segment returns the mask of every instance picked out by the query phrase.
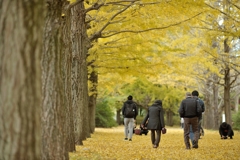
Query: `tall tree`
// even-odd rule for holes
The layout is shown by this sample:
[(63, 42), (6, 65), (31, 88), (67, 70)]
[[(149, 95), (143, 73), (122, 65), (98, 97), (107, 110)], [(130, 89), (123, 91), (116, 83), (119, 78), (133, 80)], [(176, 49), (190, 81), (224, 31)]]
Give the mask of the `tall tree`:
[[(134, 0), (128, 1), (121, 1), (117, 2), (109, 0), (104, 3), (93, 3), (96, 1), (90, 1), (87, 6), (90, 5), (90, 7), (86, 9), (88, 14), (87, 19), (91, 27), (88, 32), (91, 41), (94, 47), (89, 51), (90, 55), (88, 58), (89, 62), (90, 82), (91, 80), (90, 92), (91, 98), (90, 107), (94, 108), (97, 96), (97, 88), (100, 75), (106, 78), (106, 73), (126, 75), (127, 74), (138, 76), (144, 72), (147, 76), (153, 73), (152, 66), (165, 66), (164, 64), (158, 61), (147, 61), (154, 56), (158, 57), (159, 55), (154, 47), (158, 48), (160, 44), (160, 35), (164, 35), (164, 33), (157, 32), (146, 34), (141, 33), (157, 30), (164, 30), (164, 29), (179, 25), (184, 22), (188, 21), (193, 17), (199, 15), (200, 12), (196, 10), (186, 15), (179, 16), (180, 12), (180, 9), (176, 11), (176, 6), (185, 4), (177, 1), (166, 3), (168, 2), (151, 2)], [(174, 16), (178, 16), (178, 18), (171, 18), (171, 22), (169, 16), (165, 16), (164, 12)], [(203, 1), (193, 4), (196, 5), (201, 5)], [(158, 9), (162, 7), (162, 11)], [(154, 10), (154, 12), (150, 12), (150, 10)], [(161, 23), (158, 22), (161, 18)], [(102, 40), (105, 38), (109, 40)], [(183, 9), (188, 7), (182, 7)], [(90, 113), (94, 115), (94, 112)], [(95, 117), (91, 115), (90, 117)]]
[(42, 159), (69, 159), (67, 147), (66, 142), (66, 115), (65, 113), (66, 109), (64, 103), (64, 89), (63, 76), (61, 68), (62, 66), (63, 53), (62, 34), (62, 21), (63, 5), (66, 0), (50, 0), (47, 4), (47, 13), (45, 26), (44, 39), (44, 43), (42, 61), (42, 93), (43, 91), (42, 106), (43, 110), (42, 115)]
[(72, 47), (70, 39), (70, 24), (71, 26), (70, 17), (70, 2), (65, 2), (64, 5), (63, 23), (62, 29), (63, 33), (62, 39), (63, 43), (63, 53), (62, 68), (61, 66), (63, 76), (64, 86), (64, 105), (66, 108), (66, 123), (67, 142), (67, 147), (69, 152), (77, 151), (76, 150), (75, 142), (74, 125), (73, 109), (72, 102), (72, 88), (71, 83), (72, 59), (72, 51), (71, 47)]
[(75, 138), (76, 144), (81, 145), (83, 144), (83, 140), (90, 136), (89, 122), (88, 117), (88, 84), (87, 59), (86, 61), (89, 45), (89, 40), (87, 36), (86, 30), (85, 17), (85, 11), (83, 1), (78, 0), (72, 4), (70, 17), (71, 23), (71, 34), (72, 56), (72, 96), (73, 102), (72, 102), (74, 113)]
[(227, 0), (222, 0), (217, 2), (215, 1), (209, 1), (208, 6), (213, 10), (210, 12), (215, 12), (215, 14), (211, 14), (208, 18), (208, 23), (205, 28), (213, 32), (210, 36), (212, 39), (211, 46), (216, 50), (211, 52), (212, 57), (213, 55), (214, 64), (219, 67), (219, 76), (217, 84), (223, 88), (223, 104), (221, 107), (225, 116), (224, 118), (227, 123), (231, 123), (232, 121), (231, 117), (232, 111), (235, 107), (231, 107), (231, 93), (236, 86), (240, 86), (237, 80), (239, 79), (240, 72), (239, 65), (240, 67), (239, 58), (240, 58), (238, 54), (239, 48), (237, 44), (239, 44), (239, 17), (240, 13), (239, 2), (235, 1)]
[(0, 136), (0, 160), (11, 160), (28, 159), (41, 160), (41, 64), (40, 62), (42, 50), (43, 32), (45, 6), (44, 1), (40, 0), (24, 1), (23, 0), (13, 1), (0, 0), (0, 58)]

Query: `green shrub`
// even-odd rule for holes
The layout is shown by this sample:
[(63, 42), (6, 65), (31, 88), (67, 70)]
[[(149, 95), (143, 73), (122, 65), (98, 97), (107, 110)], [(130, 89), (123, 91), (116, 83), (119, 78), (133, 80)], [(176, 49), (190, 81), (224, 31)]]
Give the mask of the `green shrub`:
[(232, 126), (234, 130), (240, 130), (240, 111), (236, 112), (238, 113), (233, 114), (233, 122), (234, 122), (233, 126)]
[(114, 115), (114, 112), (112, 111), (110, 106), (109, 106), (107, 101), (105, 100), (102, 101), (97, 103), (96, 108), (96, 114), (95, 121), (96, 127), (110, 128), (116, 126), (117, 126), (117, 124), (114, 118), (113, 119)]

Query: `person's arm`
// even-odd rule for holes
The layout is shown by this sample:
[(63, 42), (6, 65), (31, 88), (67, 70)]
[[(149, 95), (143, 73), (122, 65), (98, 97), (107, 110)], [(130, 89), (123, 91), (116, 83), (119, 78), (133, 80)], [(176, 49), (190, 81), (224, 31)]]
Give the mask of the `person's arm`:
[(179, 112), (180, 117), (184, 117), (184, 114), (183, 103), (181, 102), (178, 112)]
[(144, 128), (149, 117), (149, 110), (148, 112), (141, 124), (142, 128)]
[(160, 111), (160, 121), (162, 128), (165, 128), (164, 117), (163, 110), (161, 106)]
[(198, 99), (196, 103), (197, 105), (197, 111), (198, 115), (202, 113), (202, 107), (199, 102), (199, 101)]
[(205, 105), (203, 101), (201, 99), (202, 103), (202, 112), (205, 112)]

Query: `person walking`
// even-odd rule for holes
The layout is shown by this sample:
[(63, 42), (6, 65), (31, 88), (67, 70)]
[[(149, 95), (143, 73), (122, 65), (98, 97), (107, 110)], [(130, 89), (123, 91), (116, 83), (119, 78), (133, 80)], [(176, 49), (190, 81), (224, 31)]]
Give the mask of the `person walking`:
[(133, 130), (134, 125), (134, 121), (136, 118), (138, 114), (138, 109), (136, 104), (133, 100), (133, 98), (130, 94), (127, 99), (128, 100), (124, 102), (122, 109), (122, 114), (124, 117), (124, 132), (125, 136), (124, 140), (127, 140), (132, 141)]
[[(201, 125), (202, 121), (202, 114), (205, 110), (205, 105), (203, 101), (203, 99), (202, 101), (199, 97), (199, 94), (197, 90), (193, 90), (195, 91), (192, 91), (192, 97), (198, 100), (199, 103), (201, 107), (202, 111), (199, 115), (198, 120), (198, 124), (199, 138), (199, 140), (201, 135), (204, 136), (204, 131)], [(193, 143), (194, 137), (194, 133), (191, 126), (190, 127), (190, 138)]]
[[(202, 114), (205, 110), (205, 105), (202, 99), (199, 98), (199, 94), (197, 90), (193, 90), (195, 91), (192, 91), (192, 95), (194, 99), (195, 97), (198, 101), (201, 107), (202, 111), (199, 115), (198, 120), (198, 127), (199, 133), (202, 133), (200, 134), (199, 134), (199, 138), (200, 140), (200, 135), (205, 135), (204, 134), (204, 131), (201, 124), (202, 124)], [(200, 131), (201, 129), (201, 132)]]
[(181, 103), (178, 111), (179, 113), (181, 115), (179, 116), (184, 118), (184, 141), (186, 148), (186, 149), (190, 149), (189, 135), (190, 131), (190, 125), (192, 125), (192, 129), (194, 134), (194, 138), (192, 148), (198, 148), (199, 131), (198, 130), (198, 117), (201, 112), (202, 112), (201, 107), (198, 101), (194, 98), (192, 98), (192, 96), (190, 92), (188, 92), (186, 93), (186, 97)]
[(163, 112), (162, 101), (161, 100), (157, 100), (148, 108), (148, 112), (141, 124), (142, 127), (145, 127), (146, 123), (148, 123), (147, 125), (147, 129), (150, 130), (151, 130), (151, 140), (153, 147), (153, 148), (157, 148), (159, 145), (161, 137), (161, 130), (165, 129), (164, 116)]

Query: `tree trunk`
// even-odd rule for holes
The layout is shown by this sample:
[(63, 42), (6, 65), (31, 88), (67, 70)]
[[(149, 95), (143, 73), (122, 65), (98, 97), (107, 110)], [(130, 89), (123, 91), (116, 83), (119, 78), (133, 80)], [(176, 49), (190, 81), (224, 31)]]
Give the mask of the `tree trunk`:
[(25, 1), (21, 0), (15, 1), (0, 0), (0, 79), (0, 160), (17, 160), (21, 159), (32, 160), (41, 160), (41, 62), (40, 64), (42, 49), (42, 40), (45, 8), (44, 5), (44, 1), (40, 0)]
[(173, 126), (173, 112), (171, 111), (166, 111), (166, 125), (171, 126)]
[(94, 71), (94, 66), (90, 66), (92, 67), (92, 72), (90, 74), (89, 80), (92, 85), (91, 84), (90, 90), (89, 88), (91, 95), (90, 93), (89, 102), (89, 117), (90, 127), (90, 131), (92, 134), (95, 130), (95, 114), (96, 108), (97, 92), (98, 92), (97, 89), (98, 79), (98, 75), (96, 71)]
[(62, 45), (61, 15), (62, 13), (63, 1), (59, 0), (60, 1), (48, 1), (48, 10), (46, 18), (45, 31), (44, 38), (44, 48), (42, 60), (42, 64), (43, 74), (42, 78), (43, 84), (42, 88), (43, 90), (43, 105), (42, 124), (43, 128), (42, 133), (42, 159), (46, 160), (53, 159), (65, 160), (69, 159), (68, 153), (66, 145), (66, 112), (65, 114), (66, 109), (64, 105), (64, 88), (63, 77), (61, 69), (62, 65), (63, 53)]
[(227, 66), (225, 69), (224, 84), (225, 82), (224, 87), (224, 106), (225, 120), (227, 123), (231, 125), (232, 124), (231, 115), (231, 110), (230, 95), (230, 70)]
[[(212, 113), (214, 114), (211, 114), (215, 116), (213, 116), (214, 118), (214, 122), (212, 128), (212, 129), (216, 129), (216, 131), (219, 127), (220, 123), (219, 124), (220, 120), (219, 117), (221, 113), (221, 107), (219, 107), (218, 95), (219, 91), (219, 86), (215, 83), (213, 83), (213, 111)], [(214, 81), (217, 82), (218, 80), (218, 76), (214, 74), (213, 77)]]
[(203, 124), (204, 128), (208, 129), (212, 129), (214, 125), (214, 113), (213, 115), (214, 111), (213, 100), (213, 95), (212, 91), (213, 89), (211, 85), (210, 86), (211, 82), (212, 81), (208, 81), (210, 80), (208, 79), (205, 84), (204, 97), (205, 108), (205, 112), (203, 116), (204, 120), (203, 118)]
[(71, 91), (72, 91), (71, 83), (71, 79), (72, 59), (72, 52), (70, 38), (70, 24), (71, 26), (70, 19), (70, 12), (68, 8), (69, 7), (69, 3), (65, 3), (64, 6), (65, 10), (64, 11), (65, 15), (63, 18), (64, 21), (63, 26), (63, 36), (62, 40), (64, 44), (63, 51), (62, 71), (64, 76), (63, 78), (64, 84), (64, 99), (65, 101), (64, 106), (66, 106), (66, 123), (67, 123), (65, 127), (66, 127), (67, 137), (67, 149), (69, 152), (73, 152), (76, 151), (75, 141), (74, 128), (73, 114), (72, 99)]
[(74, 116), (75, 134), (75, 140), (76, 144), (81, 145), (83, 145), (82, 141), (86, 139), (86, 137), (90, 137), (90, 135), (89, 122), (87, 117), (88, 115), (88, 85), (87, 68), (87, 64), (86, 60), (87, 54), (88, 39), (86, 31), (85, 20), (84, 7), (83, 2), (78, 3), (78, 4), (71, 8), (71, 32), (73, 60), (72, 61), (72, 92)]
[(116, 116), (116, 120), (118, 125), (122, 125), (123, 124), (123, 120), (121, 118), (121, 109), (118, 109), (117, 112)]

